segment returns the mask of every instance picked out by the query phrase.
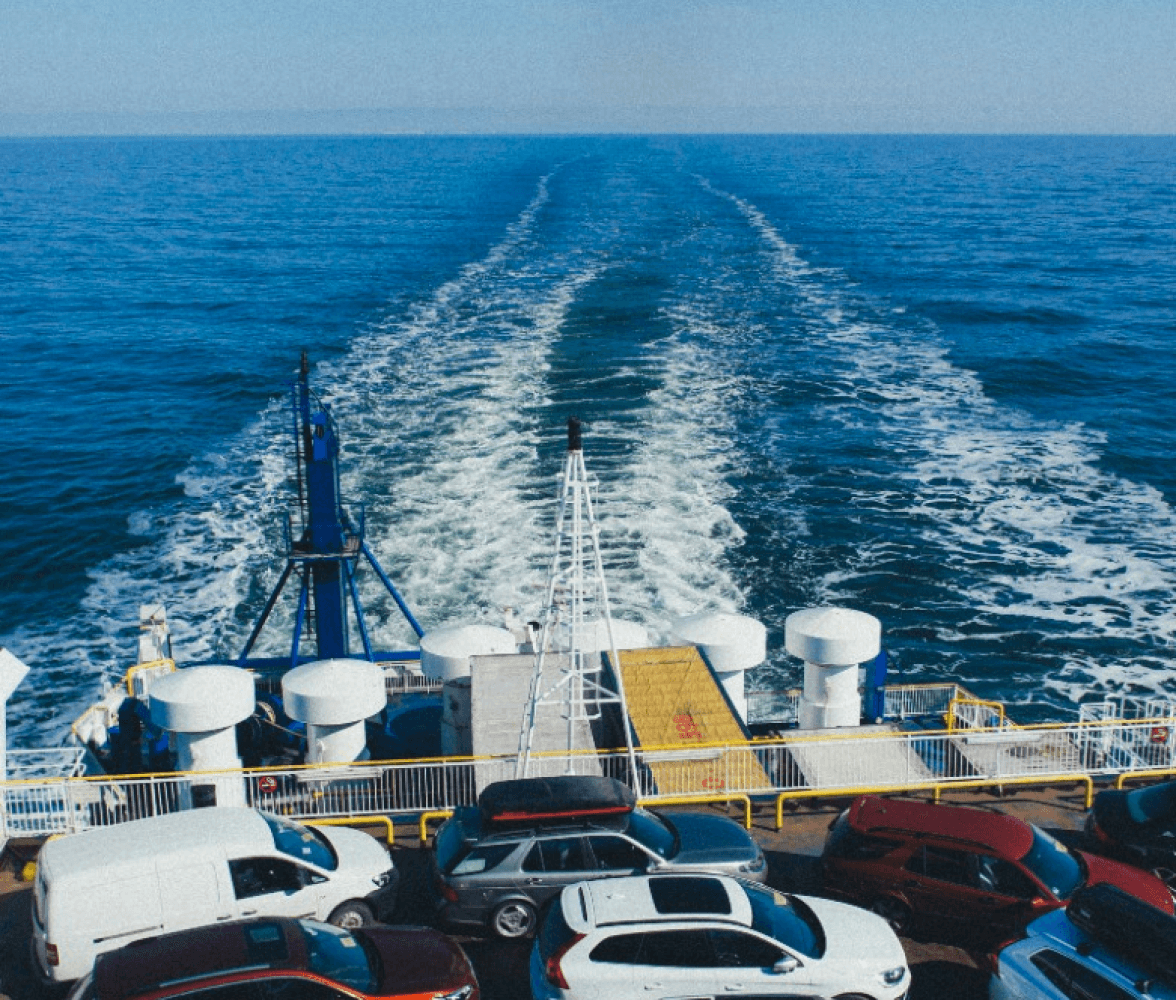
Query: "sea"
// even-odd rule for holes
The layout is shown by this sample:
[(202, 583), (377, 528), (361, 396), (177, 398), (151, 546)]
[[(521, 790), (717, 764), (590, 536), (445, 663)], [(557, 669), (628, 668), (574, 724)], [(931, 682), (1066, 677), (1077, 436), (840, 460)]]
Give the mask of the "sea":
[[(775, 136), (454, 136), (0, 139), (0, 383), (6, 408), (0, 463), (0, 642), (31, 669), (9, 703), (9, 742), (22, 748), (61, 745), (74, 718), (135, 659), (139, 606), (165, 604), (179, 664), (235, 660), (278, 575), (294, 480), (289, 393), (303, 351), (342, 436), (343, 496), (363, 512), (367, 541), (425, 629), (541, 615), (570, 416), (580, 418), (612, 614), (667, 639), (676, 617), (710, 609), (748, 614), (768, 626), (768, 660), (747, 677), (751, 690), (796, 686), (803, 666), (784, 651), (784, 619), (801, 608), (837, 604), (878, 617), (894, 683), (956, 681), (1026, 722), (1076, 719), (1078, 704), (1118, 696), (1176, 698), (1176, 137)], [(414, 636), (374, 578), (362, 584), (376, 646), (411, 646)], [(279, 655), (290, 641), (279, 626), (258, 647)]]

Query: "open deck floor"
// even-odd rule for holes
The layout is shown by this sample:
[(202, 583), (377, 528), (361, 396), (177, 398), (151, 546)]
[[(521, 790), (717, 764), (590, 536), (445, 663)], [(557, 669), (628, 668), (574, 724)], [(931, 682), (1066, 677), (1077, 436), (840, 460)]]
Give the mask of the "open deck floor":
[[(785, 811), (783, 828), (776, 832), (774, 804), (765, 804), (753, 815), (753, 834), (763, 846), (769, 861), (768, 884), (783, 890), (811, 894), (822, 892), (818, 861), (829, 822), (849, 803), (847, 799), (807, 800)], [(0, 862), (0, 992), (14, 1000), (59, 1000), (60, 994), (41, 987), (29, 968), (30, 884), (20, 879), (21, 868), (37, 854), (35, 842), (10, 841)], [(988, 975), (981, 954), (970, 951), (966, 942), (902, 939), (913, 974), (909, 1000), (936, 1000), (945, 996), (959, 1000), (986, 999)], [(944, 795), (942, 800), (1004, 810), (1049, 830), (1065, 842), (1075, 843), (1086, 819), (1082, 788), (1018, 788), (1003, 796), (995, 791), (962, 791)], [(485, 1000), (529, 1000), (527, 973), (530, 942), (504, 942), (488, 938), (459, 937), (476, 968)], [(432, 912), (426, 866), (415, 823), (398, 822), (393, 857), (402, 874), (396, 923), (429, 923)], [(371, 826), (369, 832), (378, 837), (386, 836), (383, 826)], [(741, 809), (732, 808), (730, 816), (741, 820)]]

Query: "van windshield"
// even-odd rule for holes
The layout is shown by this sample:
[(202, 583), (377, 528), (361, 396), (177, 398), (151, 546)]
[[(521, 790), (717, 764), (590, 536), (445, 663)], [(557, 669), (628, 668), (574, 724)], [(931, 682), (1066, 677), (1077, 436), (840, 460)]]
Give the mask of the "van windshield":
[(333, 871), (338, 867), (338, 859), (330, 842), (320, 831), (273, 815), (263, 814), (273, 836), (276, 848), (281, 852), (304, 862), (308, 862), (322, 869)]

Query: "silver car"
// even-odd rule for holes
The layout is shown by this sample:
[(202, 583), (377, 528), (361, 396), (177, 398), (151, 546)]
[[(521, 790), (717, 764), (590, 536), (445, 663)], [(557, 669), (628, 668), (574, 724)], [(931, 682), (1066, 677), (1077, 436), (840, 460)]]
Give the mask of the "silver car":
[(460, 808), (436, 833), (432, 855), (432, 876), (439, 917), (444, 924), (488, 927), (503, 938), (522, 938), (534, 933), (541, 908), (566, 886), (584, 880), (668, 871), (705, 871), (764, 881), (767, 865), (763, 851), (746, 830), (726, 817), (681, 811), (668, 815), (636, 807), (623, 812), (574, 818), (560, 816), (506, 828), (487, 821), (484, 812), (472, 807)]

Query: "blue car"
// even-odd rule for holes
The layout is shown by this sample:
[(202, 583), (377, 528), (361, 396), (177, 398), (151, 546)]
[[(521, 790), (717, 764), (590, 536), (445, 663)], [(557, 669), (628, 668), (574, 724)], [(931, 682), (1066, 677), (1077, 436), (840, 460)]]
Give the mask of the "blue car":
[(1176, 918), (1105, 883), (1079, 890), (1065, 909), (1054, 910), (1029, 924), (1023, 936), (1002, 946), (992, 957), (993, 973), (989, 987), (990, 1000), (1176, 1000)]

